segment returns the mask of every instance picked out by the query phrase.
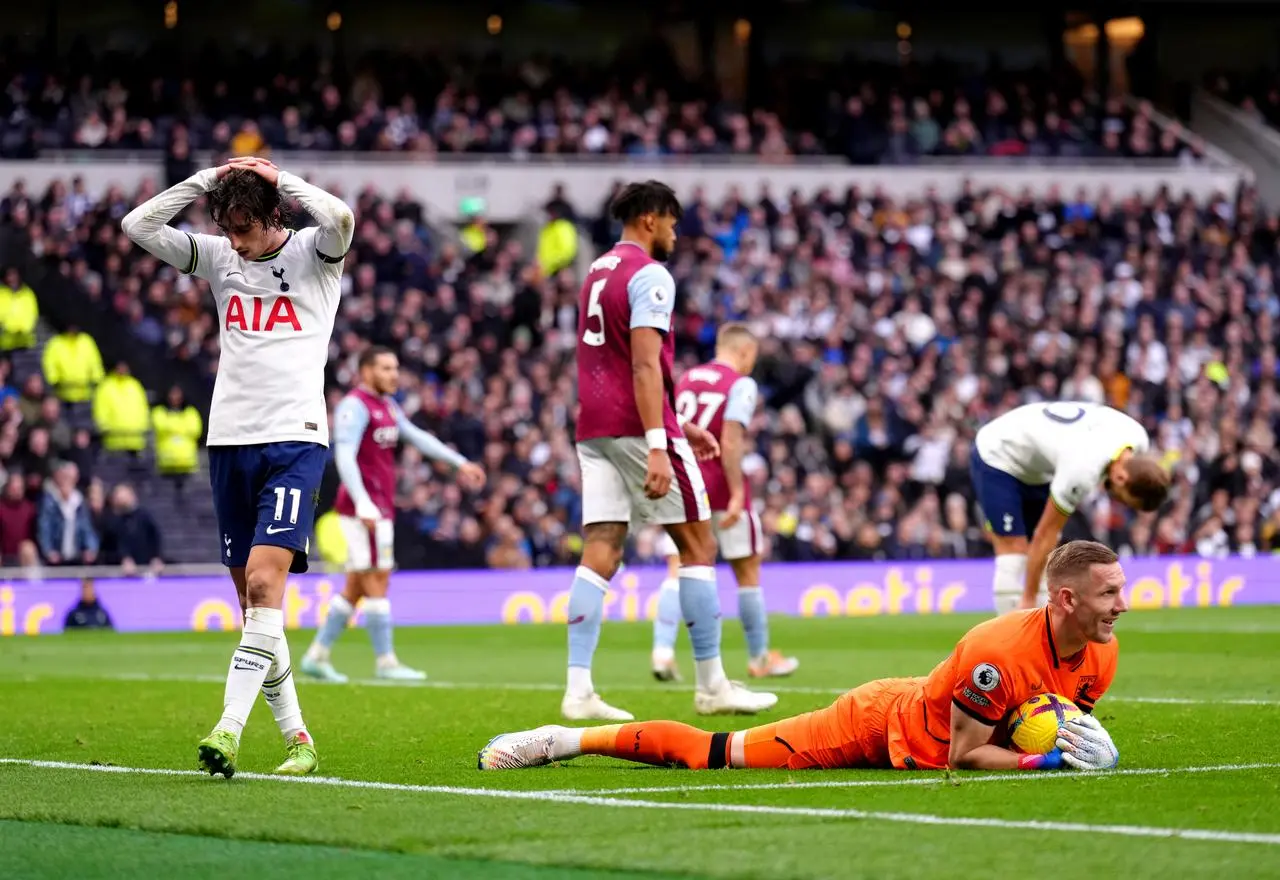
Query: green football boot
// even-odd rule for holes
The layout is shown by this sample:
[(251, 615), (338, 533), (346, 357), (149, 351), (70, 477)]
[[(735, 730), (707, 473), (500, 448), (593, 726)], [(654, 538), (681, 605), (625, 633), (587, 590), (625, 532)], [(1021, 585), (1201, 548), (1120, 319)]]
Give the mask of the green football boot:
[(228, 779), (235, 774), (235, 765), (239, 744), (237, 735), (227, 730), (216, 729), (198, 744), (198, 758), (200, 768), (207, 771), (211, 776), (220, 773)]
[(307, 775), (315, 772), (318, 768), (318, 756), (313, 743), (308, 733), (303, 731), (290, 738), (287, 744), (287, 756), (285, 761), (275, 769), (274, 773), (284, 775)]

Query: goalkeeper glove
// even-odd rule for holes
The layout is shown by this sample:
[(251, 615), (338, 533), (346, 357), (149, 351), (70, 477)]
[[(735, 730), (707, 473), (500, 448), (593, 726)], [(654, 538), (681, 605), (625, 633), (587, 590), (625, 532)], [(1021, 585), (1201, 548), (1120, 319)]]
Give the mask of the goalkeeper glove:
[(1108, 770), (1117, 766), (1119, 758), (1118, 751), (1110, 736), (1097, 719), (1090, 715), (1084, 715), (1079, 718), (1066, 721), (1060, 730), (1056, 744), (1063, 754), (1062, 761), (1078, 770)]

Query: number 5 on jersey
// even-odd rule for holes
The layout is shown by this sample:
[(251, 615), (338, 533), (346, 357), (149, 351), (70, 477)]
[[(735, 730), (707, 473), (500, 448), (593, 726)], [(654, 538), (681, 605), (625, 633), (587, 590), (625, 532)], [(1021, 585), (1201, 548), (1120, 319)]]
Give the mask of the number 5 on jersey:
[[(594, 282), (590, 290), (587, 312), (587, 327), (584, 331), (582, 341), (589, 346), (598, 347), (603, 346), (606, 340), (603, 307), (600, 301), (600, 296), (604, 289), (608, 279), (604, 278)], [(597, 331), (590, 329), (590, 322), (593, 318), (598, 320), (600, 329)]]

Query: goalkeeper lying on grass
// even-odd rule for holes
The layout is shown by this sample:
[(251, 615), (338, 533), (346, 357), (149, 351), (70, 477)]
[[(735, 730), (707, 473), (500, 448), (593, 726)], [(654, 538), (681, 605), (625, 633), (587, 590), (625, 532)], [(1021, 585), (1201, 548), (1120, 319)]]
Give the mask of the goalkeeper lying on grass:
[[(674, 721), (651, 721), (587, 728), (552, 726), (494, 737), (478, 754), (478, 767), (485, 770), (533, 767), (586, 754), (604, 755), (654, 765), (695, 769), (750, 768), (1051, 769), (1107, 770), (1116, 766), (1119, 754), (1109, 735), (1090, 713), (1115, 676), (1118, 652), (1113, 623), (1127, 608), (1123, 593), (1125, 577), (1115, 552), (1096, 542), (1073, 541), (1053, 551), (1046, 568), (1050, 599), (1046, 608), (1015, 612), (977, 625), (962, 637), (954, 651), (926, 677), (885, 679), (869, 682), (843, 695), (826, 708), (735, 733), (711, 733)], [(1026, 700), (1043, 692), (1069, 696), (1085, 714), (1062, 725), (1054, 748), (1046, 754), (1022, 754), (1011, 749), (1001, 720)]]

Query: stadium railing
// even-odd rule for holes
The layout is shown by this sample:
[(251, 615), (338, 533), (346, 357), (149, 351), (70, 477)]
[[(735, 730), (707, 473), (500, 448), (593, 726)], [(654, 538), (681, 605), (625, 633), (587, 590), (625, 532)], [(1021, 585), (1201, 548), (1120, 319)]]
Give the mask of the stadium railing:
[(1267, 205), (1280, 205), (1280, 132), (1261, 122), (1203, 89), (1197, 89), (1193, 94), (1191, 102), (1191, 123), (1199, 130), (1227, 149), (1254, 171), (1259, 194)]
[[(767, 184), (777, 198), (796, 190), (809, 197), (826, 188), (836, 194), (856, 185), (867, 191), (882, 190), (896, 199), (916, 198), (932, 188), (943, 198), (958, 195), (967, 183), (980, 190), (996, 189), (1015, 194), (1027, 188), (1038, 195), (1054, 189), (1069, 197), (1082, 190), (1091, 197), (1106, 189), (1115, 197), (1149, 196), (1166, 187), (1178, 197), (1187, 192), (1201, 204), (1221, 194), (1233, 196), (1241, 185), (1254, 181), (1250, 168), (1233, 161), (1187, 165), (1167, 160), (1096, 162), (1092, 160), (1022, 161), (955, 159), (908, 166), (860, 166), (804, 163), (690, 163), (640, 159), (605, 162), (515, 161), (506, 157), (463, 161), (362, 154), (271, 153), (276, 164), (326, 187), (338, 187), (349, 197), (368, 185), (390, 194), (406, 188), (425, 203), (433, 217), (454, 221), (464, 216), (464, 205), (482, 201), (485, 215), (493, 222), (512, 223), (538, 213), (552, 183), (561, 185), (569, 202), (583, 215), (593, 215), (615, 181), (643, 176), (659, 176), (685, 198), (701, 187), (709, 201), (719, 202), (734, 188), (751, 197)], [(158, 160), (106, 158), (89, 154), (68, 155), (64, 160), (0, 161), (0, 179), (24, 179), (30, 191), (41, 192), (53, 180), (81, 176), (91, 193), (115, 184), (132, 190), (145, 180), (163, 186), (163, 164)], [(214, 162), (212, 155), (195, 156), (199, 168)]]

